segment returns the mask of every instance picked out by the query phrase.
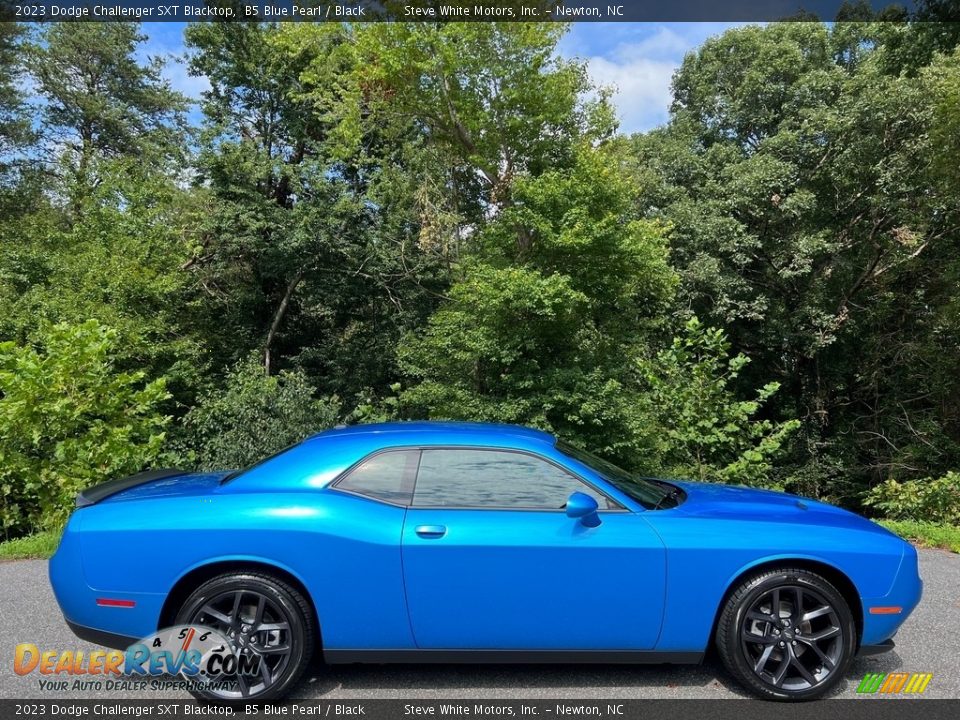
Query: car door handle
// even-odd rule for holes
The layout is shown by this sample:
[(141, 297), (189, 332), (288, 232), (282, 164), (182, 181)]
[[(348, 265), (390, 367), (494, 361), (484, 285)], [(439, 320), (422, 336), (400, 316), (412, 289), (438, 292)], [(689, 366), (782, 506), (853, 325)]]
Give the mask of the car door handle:
[(423, 538), (442, 538), (446, 533), (446, 527), (441, 525), (421, 525), (414, 528), (417, 535)]

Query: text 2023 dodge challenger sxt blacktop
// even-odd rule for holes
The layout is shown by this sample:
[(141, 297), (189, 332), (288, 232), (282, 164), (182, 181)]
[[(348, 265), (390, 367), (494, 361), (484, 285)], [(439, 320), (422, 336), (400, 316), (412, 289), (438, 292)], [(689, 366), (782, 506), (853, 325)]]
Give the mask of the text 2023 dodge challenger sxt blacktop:
[(191, 625), (217, 629), (240, 657), (260, 657), (259, 674), (197, 691), (210, 699), (271, 699), (290, 692), (315, 650), (328, 662), (698, 662), (714, 642), (727, 669), (752, 692), (775, 700), (819, 697), (837, 683), (854, 654), (882, 652), (921, 596), (916, 550), (869, 520), (819, 502), (770, 491), (640, 478), (537, 430), (511, 426), (451, 423), (392, 423), (325, 431), (238, 474), (155, 471), (100, 485), (82, 493), (50, 565), (51, 582), (65, 618), (79, 636), (119, 648), (169, 626)]

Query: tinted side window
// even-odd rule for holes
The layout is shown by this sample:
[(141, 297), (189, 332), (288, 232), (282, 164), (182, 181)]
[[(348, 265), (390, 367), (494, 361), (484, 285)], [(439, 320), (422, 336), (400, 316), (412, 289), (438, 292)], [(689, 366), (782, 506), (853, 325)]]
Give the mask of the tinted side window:
[(419, 455), (419, 450), (405, 450), (379, 453), (367, 459), (357, 466), (335, 484), (336, 488), (392, 503), (409, 505), (411, 500)]
[(559, 510), (564, 506), (569, 495), (575, 491), (583, 492), (595, 498), (602, 509), (608, 506), (605, 498), (565, 470), (544, 460), (517, 452), (476, 449), (425, 449), (422, 453), (413, 504), (422, 507), (521, 508)]

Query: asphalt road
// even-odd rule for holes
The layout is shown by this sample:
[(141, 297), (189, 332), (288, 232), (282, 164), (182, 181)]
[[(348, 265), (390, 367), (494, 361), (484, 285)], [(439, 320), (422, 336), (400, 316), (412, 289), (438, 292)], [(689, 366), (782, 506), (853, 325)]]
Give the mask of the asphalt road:
[[(666, 698), (721, 699), (745, 696), (714, 659), (700, 666), (588, 665), (575, 666), (537, 665), (363, 666), (314, 667), (293, 696), (302, 699), (322, 698), (403, 699), (563, 699), (643, 699)], [(960, 699), (960, 555), (938, 550), (920, 550), (921, 573), (926, 585), (923, 601), (896, 636), (897, 649), (884, 655), (856, 660), (833, 697), (850, 699), (864, 673), (901, 671), (934, 673), (924, 697)], [(36, 673), (20, 677), (13, 672), (14, 645), (30, 641), (42, 649), (91, 651), (98, 648), (75, 638), (62, 619), (49, 586), (45, 561), (0, 562), (0, 699), (63, 698), (40, 690)], [(146, 698), (142, 692), (73, 692), (70, 698)], [(188, 698), (184, 691), (150, 691), (149, 697)]]

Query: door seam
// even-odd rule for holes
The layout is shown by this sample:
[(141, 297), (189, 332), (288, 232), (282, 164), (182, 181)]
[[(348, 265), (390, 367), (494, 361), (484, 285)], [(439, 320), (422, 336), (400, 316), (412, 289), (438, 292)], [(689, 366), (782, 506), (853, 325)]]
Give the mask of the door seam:
[(406, 532), (406, 524), (408, 520), (409, 508), (404, 508), (404, 515), (403, 522), (401, 526), (400, 553), (401, 576), (404, 596), (406, 614), (411, 637), (415, 648), (421, 650), (415, 633), (410, 610), (410, 606), (409, 593), (407, 587), (407, 580), (405, 566)]

